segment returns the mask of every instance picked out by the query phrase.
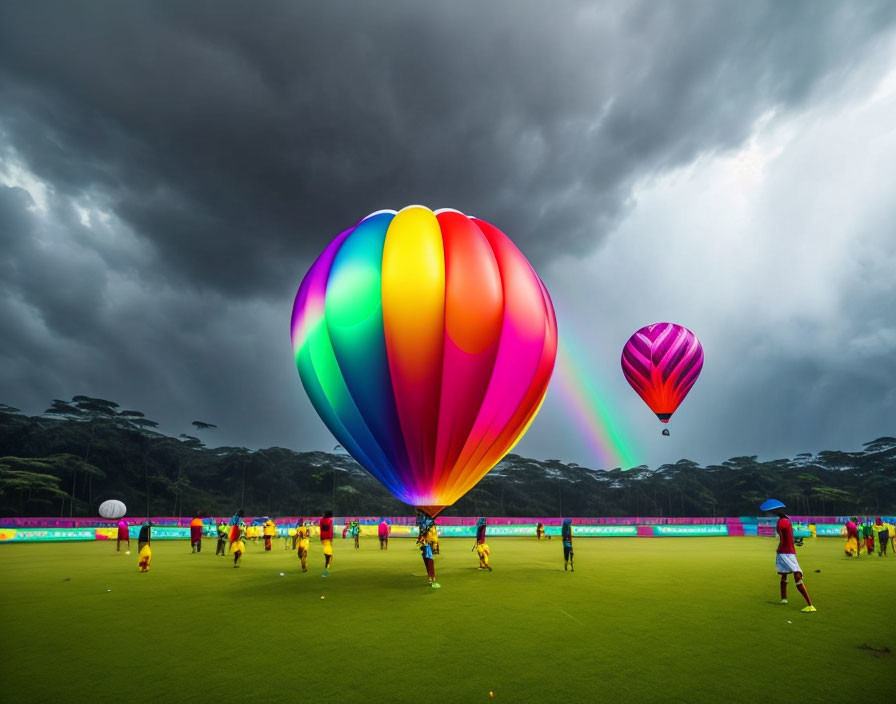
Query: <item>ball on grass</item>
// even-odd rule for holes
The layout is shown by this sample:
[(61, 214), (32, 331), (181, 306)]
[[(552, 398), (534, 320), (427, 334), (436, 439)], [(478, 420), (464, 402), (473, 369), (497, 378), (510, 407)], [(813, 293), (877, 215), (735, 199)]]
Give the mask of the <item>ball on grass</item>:
[(491, 691), (489, 693), (489, 698), (494, 698), (494, 693), (495, 692)]
[(325, 600), (325, 596), (322, 595), (320, 598), (323, 600), (324, 598)]

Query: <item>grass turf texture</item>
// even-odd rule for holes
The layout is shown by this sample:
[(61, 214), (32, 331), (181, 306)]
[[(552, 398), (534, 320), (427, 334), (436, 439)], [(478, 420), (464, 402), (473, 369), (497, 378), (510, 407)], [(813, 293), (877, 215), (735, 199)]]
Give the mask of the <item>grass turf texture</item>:
[(429, 589), (420, 555), (410, 539), (393, 539), (385, 553), (369, 538), (356, 551), (349, 540), (335, 540), (335, 562), (329, 578), (320, 578), (323, 560), (318, 543), (312, 543), (308, 574), (301, 574), (296, 556), (278, 540), (270, 554), (251, 541), (241, 569), (232, 569), (232, 558), (214, 556), (214, 540), (205, 540), (202, 554), (190, 554), (188, 541), (155, 542), (150, 573), (138, 574), (136, 542), (129, 557), (114, 551), (114, 542), (0, 545), (4, 633), (3, 699), (10, 702), (187, 701), (295, 702), (486, 702), (494, 690), (496, 702), (667, 702), (844, 701), (879, 697), (896, 692), (896, 651), (896, 635), (896, 557), (843, 558), (840, 539), (810, 539), (797, 553), (818, 613), (800, 614), (803, 600), (790, 582), (787, 606), (779, 606), (773, 538), (581, 539), (575, 541), (576, 573), (563, 573), (560, 540), (492, 539), (492, 573), (479, 572), (471, 539), (445, 539), (435, 565), (442, 590)]

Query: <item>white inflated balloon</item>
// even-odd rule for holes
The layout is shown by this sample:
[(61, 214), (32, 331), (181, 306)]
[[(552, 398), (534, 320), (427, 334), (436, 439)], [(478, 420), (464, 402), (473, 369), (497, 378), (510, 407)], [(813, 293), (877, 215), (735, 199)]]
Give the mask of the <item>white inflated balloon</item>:
[(100, 516), (107, 519), (117, 519), (121, 518), (125, 515), (127, 510), (125, 504), (118, 500), (107, 500), (100, 504), (99, 509)]

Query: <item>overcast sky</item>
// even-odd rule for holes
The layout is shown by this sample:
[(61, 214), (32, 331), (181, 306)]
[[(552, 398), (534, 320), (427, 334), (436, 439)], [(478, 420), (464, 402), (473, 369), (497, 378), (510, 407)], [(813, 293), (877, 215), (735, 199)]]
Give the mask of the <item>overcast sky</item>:
[[(857, 449), (864, 442), (896, 431), (896, 5), (892, 2), (521, 2), (59, 2), (0, 3), (0, 401), (33, 413), (77, 394), (100, 396), (145, 413), (168, 433), (192, 432), (193, 419), (219, 425), (204, 438), (209, 444), (330, 450), (335, 443), (304, 395), (291, 355), (289, 320), (295, 292), (307, 268), (330, 239), (371, 211), (413, 204), (456, 208), (496, 224), (522, 248), (554, 296), (562, 342), (588, 350), (587, 377), (637, 461), (654, 465), (686, 457), (707, 463), (749, 453), (768, 459), (824, 449)], [(667, 320), (688, 326), (703, 341), (704, 372), (672, 421), (670, 438), (622, 377), (618, 356), (628, 336), (644, 324)], [(517, 452), (602, 467), (555, 378), (544, 407)]]

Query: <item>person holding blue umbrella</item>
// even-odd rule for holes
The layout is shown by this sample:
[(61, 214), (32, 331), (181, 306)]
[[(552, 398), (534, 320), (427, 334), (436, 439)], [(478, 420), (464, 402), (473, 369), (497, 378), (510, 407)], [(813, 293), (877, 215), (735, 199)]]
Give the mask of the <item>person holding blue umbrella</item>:
[(803, 583), (803, 573), (796, 558), (792, 523), (783, 510), (785, 506), (782, 502), (776, 499), (769, 499), (761, 504), (759, 509), (777, 516), (776, 532), (779, 538), (776, 554), (776, 569), (781, 578), (780, 583), (781, 604), (787, 604), (787, 575), (793, 573), (796, 587), (806, 601), (806, 605), (801, 611), (805, 613), (815, 612), (817, 610), (814, 606)]

